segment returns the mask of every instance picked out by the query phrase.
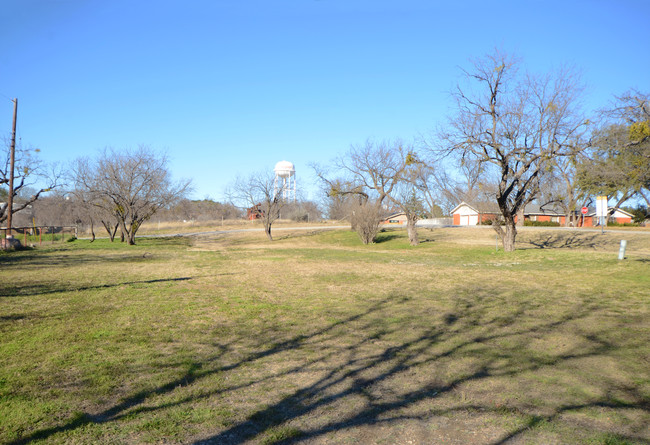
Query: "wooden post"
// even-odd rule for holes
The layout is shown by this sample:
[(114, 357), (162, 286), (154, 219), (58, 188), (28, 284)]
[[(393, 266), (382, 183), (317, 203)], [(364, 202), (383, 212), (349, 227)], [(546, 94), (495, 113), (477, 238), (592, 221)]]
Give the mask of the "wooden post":
[(39, 227), (39, 246), (42, 245), (42, 227)]

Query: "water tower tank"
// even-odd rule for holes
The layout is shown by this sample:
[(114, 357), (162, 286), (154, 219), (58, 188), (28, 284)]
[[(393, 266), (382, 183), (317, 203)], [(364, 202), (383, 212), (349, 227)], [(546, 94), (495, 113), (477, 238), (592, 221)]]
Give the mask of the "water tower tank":
[(275, 165), (274, 171), (278, 177), (285, 178), (289, 178), (295, 174), (295, 169), (293, 163), (286, 161), (280, 161)]

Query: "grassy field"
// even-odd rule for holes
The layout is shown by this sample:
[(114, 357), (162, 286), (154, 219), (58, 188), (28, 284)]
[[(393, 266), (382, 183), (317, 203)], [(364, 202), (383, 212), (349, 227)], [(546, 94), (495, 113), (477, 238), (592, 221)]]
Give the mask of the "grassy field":
[(483, 229), (421, 229), (422, 245), (410, 248), (404, 231), (386, 231), (374, 245), (363, 246), (352, 231), (278, 231), (272, 244), (260, 233), (219, 234), (184, 238), (139, 239), (136, 246), (77, 240), (14, 253), (0, 252), (0, 442), (11, 444), (40, 443), (194, 443), (198, 444), (287, 443), (347, 444), (512, 443), (649, 444), (650, 436), (650, 234), (624, 234), (629, 243), (626, 261), (616, 260), (621, 234), (548, 230), (521, 230), (516, 253), (495, 252), (494, 232)]

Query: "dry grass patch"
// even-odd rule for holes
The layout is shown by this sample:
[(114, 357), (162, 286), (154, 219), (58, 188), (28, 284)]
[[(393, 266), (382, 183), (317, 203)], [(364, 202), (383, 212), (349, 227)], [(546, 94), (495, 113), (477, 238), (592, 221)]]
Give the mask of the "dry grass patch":
[(482, 244), (493, 233), (478, 229), (466, 245), (468, 230), (421, 231), (425, 242), (413, 249), (402, 232), (385, 232), (376, 245), (362, 246), (351, 231), (294, 234), (269, 244), (257, 233), (161, 240), (141, 240), (138, 246), (74, 243), (61, 250), (41, 250), (0, 256), (0, 281), (17, 280), (0, 291), (0, 360), (0, 440), (7, 443), (222, 443), (428, 443), (432, 441), (464, 443), (643, 443), (649, 440), (650, 373), (647, 289), (650, 282), (643, 254), (631, 253), (629, 261), (617, 262), (610, 252), (576, 244), (564, 248), (526, 248), (507, 255)]

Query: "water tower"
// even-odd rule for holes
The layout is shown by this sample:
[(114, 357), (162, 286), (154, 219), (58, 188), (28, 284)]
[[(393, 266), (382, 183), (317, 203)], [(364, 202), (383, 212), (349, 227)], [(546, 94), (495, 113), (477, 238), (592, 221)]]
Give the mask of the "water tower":
[(281, 190), (283, 199), (296, 201), (296, 186), (295, 169), (293, 163), (286, 161), (279, 161), (274, 168), (275, 175), (274, 190), (274, 196)]

